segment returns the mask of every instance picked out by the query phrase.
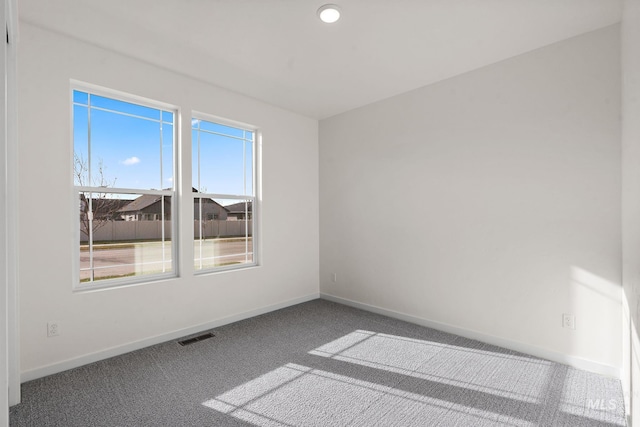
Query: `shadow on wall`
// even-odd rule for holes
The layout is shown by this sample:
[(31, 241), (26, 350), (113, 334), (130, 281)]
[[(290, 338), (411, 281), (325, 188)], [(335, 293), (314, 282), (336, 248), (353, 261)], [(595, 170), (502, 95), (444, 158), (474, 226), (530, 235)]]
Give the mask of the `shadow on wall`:
[(588, 290), (596, 294), (617, 304), (622, 304), (622, 286), (611, 282), (588, 271), (572, 265), (571, 270), (571, 279), (573, 284)]

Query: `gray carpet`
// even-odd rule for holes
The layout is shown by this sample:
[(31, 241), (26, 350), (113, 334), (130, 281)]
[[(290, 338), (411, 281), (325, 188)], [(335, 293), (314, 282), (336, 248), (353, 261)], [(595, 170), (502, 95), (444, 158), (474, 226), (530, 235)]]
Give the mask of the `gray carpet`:
[(321, 300), (317, 300), (212, 330), (216, 337), (183, 347), (174, 342), (165, 343), (27, 383), (22, 385), (23, 403), (10, 410), (10, 426), (259, 426), (263, 427), (304, 426), (624, 426), (623, 396), (619, 381), (475, 341)]

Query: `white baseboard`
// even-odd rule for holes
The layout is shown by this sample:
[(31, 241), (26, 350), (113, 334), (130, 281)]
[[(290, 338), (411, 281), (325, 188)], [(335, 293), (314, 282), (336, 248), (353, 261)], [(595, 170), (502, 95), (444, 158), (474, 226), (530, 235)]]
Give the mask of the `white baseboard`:
[(320, 298), (318, 293), (313, 293), (308, 295), (252, 310), (183, 329), (114, 347), (103, 350), (30, 370), (21, 373), (21, 381), (22, 383), (71, 369), (102, 360), (161, 343), (197, 333), (203, 331), (215, 328), (291, 306)]
[(577, 368), (612, 377), (621, 378), (620, 368), (565, 354), (528, 344), (490, 335), (484, 333), (418, 317), (347, 299), (323, 293), (313, 293), (308, 295), (257, 309), (244, 312), (231, 316), (183, 329), (114, 347), (49, 365), (22, 372), (21, 377), (22, 383), (61, 372), (105, 359), (207, 330), (212, 329), (291, 306), (320, 298), (353, 307), (446, 332), (550, 360)]
[(621, 368), (565, 354), (540, 347), (463, 328), (448, 324), (422, 318), (347, 299), (324, 293), (320, 293), (320, 298), (389, 317), (461, 336), (516, 351), (592, 372), (620, 379), (621, 375)]

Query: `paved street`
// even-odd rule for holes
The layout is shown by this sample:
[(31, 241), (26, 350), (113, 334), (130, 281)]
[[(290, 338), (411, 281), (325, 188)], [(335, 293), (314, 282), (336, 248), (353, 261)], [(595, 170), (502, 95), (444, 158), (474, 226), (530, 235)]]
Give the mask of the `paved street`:
[[(121, 242), (117, 243), (96, 245), (94, 249), (94, 259), (95, 279), (119, 277), (158, 273), (164, 271), (171, 271), (172, 242), (142, 242), (130, 243)], [(252, 239), (248, 238), (248, 242), (241, 238), (220, 238), (194, 242), (195, 269), (249, 262), (252, 262)], [(90, 276), (89, 250), (82, 250), (80, 254), (80, 279), (87, 281)]]

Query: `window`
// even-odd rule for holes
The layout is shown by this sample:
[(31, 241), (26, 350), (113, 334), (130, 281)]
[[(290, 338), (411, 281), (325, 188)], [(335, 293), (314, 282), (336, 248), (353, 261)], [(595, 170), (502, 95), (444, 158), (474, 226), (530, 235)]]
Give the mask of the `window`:
[(79, 207), (78, 224), (78, 288), (105, 286), (176, 276), (175, 246), (171, 243), (177, 229), (170, 213), (176, 209), (174, 173), (175, 159), (175, 111), (150, 102), (111, 97), (79, 89), (73, 91), (73, 166), (74, 184)]
[(254, 239), (254, 222), (250, 214), (255, 200), (255, 129), (195, 118), (192, 121), (192, 142), (194, 197), (194, 264), (196, 271), (201, 272), (245, 267), (256, 264), (256, 243)]

